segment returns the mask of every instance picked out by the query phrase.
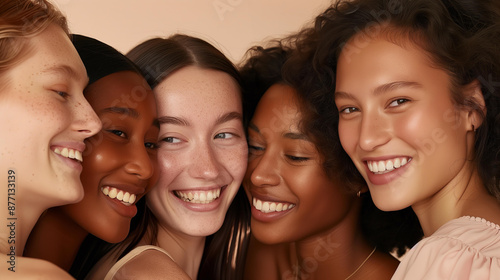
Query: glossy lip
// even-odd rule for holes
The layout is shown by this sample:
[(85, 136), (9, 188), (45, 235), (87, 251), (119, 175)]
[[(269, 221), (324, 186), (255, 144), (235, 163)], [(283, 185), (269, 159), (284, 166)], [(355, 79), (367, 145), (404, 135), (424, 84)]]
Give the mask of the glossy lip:
[[(144, 194), (146, 190), (146, 186), (142, 187), (134, 185), (129, 184), (107, 183), (102, 183), (99, 187), (99, 192), (115, 211), (122, 216), (129, 218), (131, 218), (135, 216), (137, 212), (137, 208), (135, 204), (141, 199)], [(115, 198), (111, 198), (103, 193), (102, 194), (101, 188), (107, 187), (105, 186), (116, 188), (116, 189), (128, 192), (137, 196), (134, 204), (128, 206), (123, 204), (123, 203)], [(144, 185), (148, 184), (145, 181)]]
[[(362, 162), (369, 181), (374, 185), (383, 185), (388, 184), (395, 180), (404, 174), (412, 163), (413, 161), (413, 157), (400, 155), (402, 156), (391, 156), (363, 158)], [(367, 162), (370, 161), (384, 161), (397, 158), (402, 158), (400, 157), (405, 157), (409, 159), (407, 164), (399, 168), (393, 170), (386, 173), (380, 174), (375, 174), (369, 170)]]
[(82, 170), (82, 163), (77, 160), (68, 158), (55, 153), (55, 149), (58, 148), (67, 148), (71, 149), (76, 150), (83, 154), (83, 150), (84, 152), (86, 145), (82, 142), (58, 142), (58, 143), (50, 145), (50, 149), (54, 155), (55, 155), (60, 159), (67, 165), (79, 172), (83, 171)]
[[(288, 202), (281, 200), (276, 199), (268, 196), (264, 196), (251, 192), (251, 197), (248, 199), (250, 199), (252, 219), (261, 222), (267, 223), (275, 221), (280, 219), (284, 216), (288, 214), (297, 207), (297, 203)], [(259, 200), (263, 201), (279, 203), (283, 203), (292, 204), (296, 206), (292, 208), (284, 211), (276, 212), (264, 213), (259, 210), (256, 209), (253, 205), (253, 198), (259, 199)]]
[[(221, 203), (222, 199), (225, 194), (225, 191), (228, 186), (229, 185), (225, 185), (221, 187), (220, 186), (214, 187), (207, 187), (192, 189), (179, 189), (171, 191), (170, 194), (184, 207), (192, 211), (199, 212), (207, 212), (212, 211), (218, 208)], [(203, 191), (216, 190), (220, 188), (221, 192), (219, 197), (210, 203), (203, 204), (199, 203), (193, 203), (187, 202), (179, 198), (175, 193), (175, 191), (187, 192), (192, 191)]]

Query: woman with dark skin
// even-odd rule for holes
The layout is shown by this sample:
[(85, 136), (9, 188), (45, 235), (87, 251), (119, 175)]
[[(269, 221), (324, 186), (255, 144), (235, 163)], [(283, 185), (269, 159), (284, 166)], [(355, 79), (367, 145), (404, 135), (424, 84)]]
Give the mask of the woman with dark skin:
[(111, 243), (121, 242), (128, 235), (131, 218), (137, 213), (136, 202), (147, 193), (156, 180), (155, 172), (156, 158), (156, 142), (159, 129), (156, 118), (156, 103), (152, 91), (134, 64), (122, 54), (111, 47), (97, 40), (81, 35), (73, 35), (73, 43), (85, 64), (90, 81), (84, 91), (84, 95), (103, 123), (102, 130), (93, 137), (86, 139), (87, 148), (83, 154), (83, 168), (81, 179), (85, 192), (83, 200), (77, 203), (49, 209), (40, 218), (29, 237), (25, 250), (25, 255), (50, 261), (68, 271), (72, 264), (80, 246), (86, 236), (90, 234)]
[[(361, 175), (353, 169), (351, 174), (338, 172), (341, 166), (352, 164), (340, 145), (335, 124), (337, 120), (333, 99), (315, 97), (309, 90), (297, 91), (298, 85), (304, 86), (300, 79), (293, 76), (289, 65), (296, 66), (290, 58), (294, 50), (278, 42), (276, 47), (255, 47), (250, 50), (248, 58), (241, 70), (247, 97), (247, 113), (252, 116), (248, 126), (249, 164), (243, 184), (250, 202), (252, 213), (251, 226), (252, 238), (249, 246), (245, 271), (245, 279), (390, 279), (399, 262), (388, 253), (395, 249), (402, 251), (416, 243), (419, 237), (418, 232), (406, 236), (400, 232), (403, 223), (382, 230), (388, 234), (383, 238), (373, 236), (380, 228), (373, 228), (370, 223), (379, 223), (379, 227), (401, 220), (406, 212), (386, 214), (374, 208)], [(405, 239), (401, 245), (393, 241), (398, 234)], [(284, 71), (289, 73), (286, 82), (283, 76)]]
[(47, 209), (51, 207), (77, 202), (82, 199), (83, 189), (79, 177), (82, 170), (82, 154), (85, 148), (84, 139), (90, 137), (99, 131), (101, 124), (95, 113), (83, 96), (83, 90), (88, 80), (84, 66), (70, 40), (66, 20), (63, 15), (47, 1), (32, 1), (11, 0), (0, 2), (0, 163), (1, 180), (0, 185), (1, 206), (0, 216), (3, 222), (0, 232), (0, 279), (70, 279), (69, 275), (59, 268), (46, 261), (22, 256), (27, 238), (40, 215)]
[(312, 59), (318, 82), (324, 86), (324, 95), (334, 98), (340, 117), (338, 129), (341, 143), (366, 181), (377, 208), (388, 211), (398, 210), (410, 206), (415, 211), (426, 237), (405, 256), (392, 279), (496, 279), (500, 271), (500, 100), (498, 80), (500, 80), (500, 55), (498, 48), (500, 33), (500, 5), (498, 1), (472, 1), (462, 0), (444, 1), (424, 0), (402, 1), (365, 0), (361, 1), (340, 1), (317, 18), (315, 31), (304, 43), (315, 46), (307, 59)]

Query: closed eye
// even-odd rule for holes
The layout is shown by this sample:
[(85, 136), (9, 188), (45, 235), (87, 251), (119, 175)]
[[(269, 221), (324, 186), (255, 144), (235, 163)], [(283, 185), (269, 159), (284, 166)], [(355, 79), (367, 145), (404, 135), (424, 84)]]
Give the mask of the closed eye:
[(302, 162), (307, 161), (311, 158), (303, 157), (299, 157), (290, 155), (286, 155), (286, 157), (293, 161), (298, 162)]

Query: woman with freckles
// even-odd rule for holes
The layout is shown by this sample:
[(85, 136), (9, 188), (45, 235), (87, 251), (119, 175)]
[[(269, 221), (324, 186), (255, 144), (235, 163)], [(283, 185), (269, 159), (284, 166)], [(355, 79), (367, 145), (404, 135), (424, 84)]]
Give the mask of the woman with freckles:
[(243, 213), (247, 208), (240, 186), (246, 168), (247, 158), (247, 144), (243, 126), (242, 95), (239, 83), (239, 74), (231, 62), (218, 50), (207, 42), (197, 38), (179, 34), (166, 38), (156, 38), (145, 41), (131, 50), (128, 55), (141, 69), (152, 88), (157, 100), (160, 129), (158, 149), (159, 181), (146, 196), (146, 205), (139, 210), (144, 212), (137, 225), (126, 240), (103, 257), (90, 272), (87, 279), (238, 279), (237, 273), (241, 273), (241, 261), (234, 259), (237, 249), (244, 247), (247, 224)]
[(90, 137), (99, 131), (101, 123), (83, 95), (83, 90), (88, 80), (85, 68), (70, 40), (65, 17), (48, 1), (13, 0), (0, 2), (0, 189), (0, 216), (2, 223), (0, 230), (0, 279), (71, 279), (68, 273), (46, 261), (22, 256), (26, 240), (37, 220), (44, 211), (51, 207), (78, 202), (83, 197), (83, 189), (79, 177), (82, 170), (82, 154), (85, 148), (84, 139)]
[(367, 182), (372, 198), (379, 209), (386, 211), (398, 210), (410, 206), (415, 211), (426, 237), (407, 253), (392, 279), (498, 279), (500, 272), (500, 90), (500, 53), (497, 48), (500, 37), (500, 5), (498, 1), (473, 1), (461, 0), (445, 1), (423, 0), (404, 1), (362, 0), (356, 1), (340, 1), (316, 19), (316, 32), (309, 39), (317, 46), (313, 57), (314, 67), (323, 77), (325, 95), (334, 98), (339, 114), (339, 136), (343, 147)]
[(83, 154), (83, 170), (80, 177), (85, 191), (83, 199), (77, 203), (48, 209), (40, 218), (29, 237), (25, 250), (25, 255), (50, 261), (67, 271), (71, 268), (81, 244), (87, 236), (91, 235), (111, 243), (121, 242), (128, 234), (131, 220), (137, 212), (135, 203), (147, 193), (156, 180), (155, 172), (156, 158), (156, 142), (158, 131), (155, 98), (149, 86), (134, 64), (122, 54), (111, 47), (95, 39), (80, 35), (72, 35), (73, 43), (83, 61), (89, 77), (89, 83), (83, 94), (102, 121), (102, 130), (93, 137), (86, 139), (87, 148)]
[(335, 124), (336, 118), (333, 99), (313, 93), (312, 88), (304, 89), (305, 81), (297, 76), (291, 48), (288, 41), (284, 40), (269, 48), (255, 47), (248, 52), (249, 56), (241, 70), (247, 97), (248, 113), (252, 117), (248, 126), (249, 162), (243, 184), (251, 206), (251, 228), (252, 238), (249, 245), (244, 279), (390, 279), (399, 262), (388, 253), (395, 249), (402, 253), (407, 247), (415, 244), (419, 237), (418, 231), (412, 233), (403, 213), (384, 213), (376, 209), (366, 191), (366, 186), (362, 178), (353, 167), (349, 173), (343, 166), (352, 164), (340, 145)]

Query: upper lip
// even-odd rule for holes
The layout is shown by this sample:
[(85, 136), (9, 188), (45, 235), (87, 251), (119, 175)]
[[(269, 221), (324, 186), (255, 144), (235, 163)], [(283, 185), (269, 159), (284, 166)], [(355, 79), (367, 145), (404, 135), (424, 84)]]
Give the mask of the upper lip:
[(388, 155), (388, 156), (370, 157), (364, 157), (360, 159), (364, 162), (373, 161), (382, 161), (389, 160), (397, 158), (405, 157), (407, 158), (411, 158), (411, 156), (403, 155)]
[(54, 149), (58, 147), (62, 148), (66, 148), (76, 150), (82, 153), (85, 150), (86, 146), (83, 142), (58, 142), (60, 143), (53, 144), (52, 143), (51, 148)]
[(140, 195), (144, 194), (146, 190), (147, 182), (135, 184), (123, 183), (103, 183), (105, 182), (101, 183), (101, 187), (106, 187), (106, 186), (118, 189), (118, 190), (122, 190), (131, 194)]
[(295, 203), (290, 201), (284, 200), (280, 198), (276, 198), (268, 195), (262, 195), (252, 191), (250, 192), (252, 197), (258, 199), (262, 201), (273, 202), (280, 203), (284, 203), (295, 204)]
[(208, 191), (215, 190), (226, 187), (229, 185), (227, 184), (223, 185), (219, 185), (215, 186), (214, 185), (202, 187), (185, 188), (183, 189), (174, 189), (173, 191), (187, 192), (188, 191)]

